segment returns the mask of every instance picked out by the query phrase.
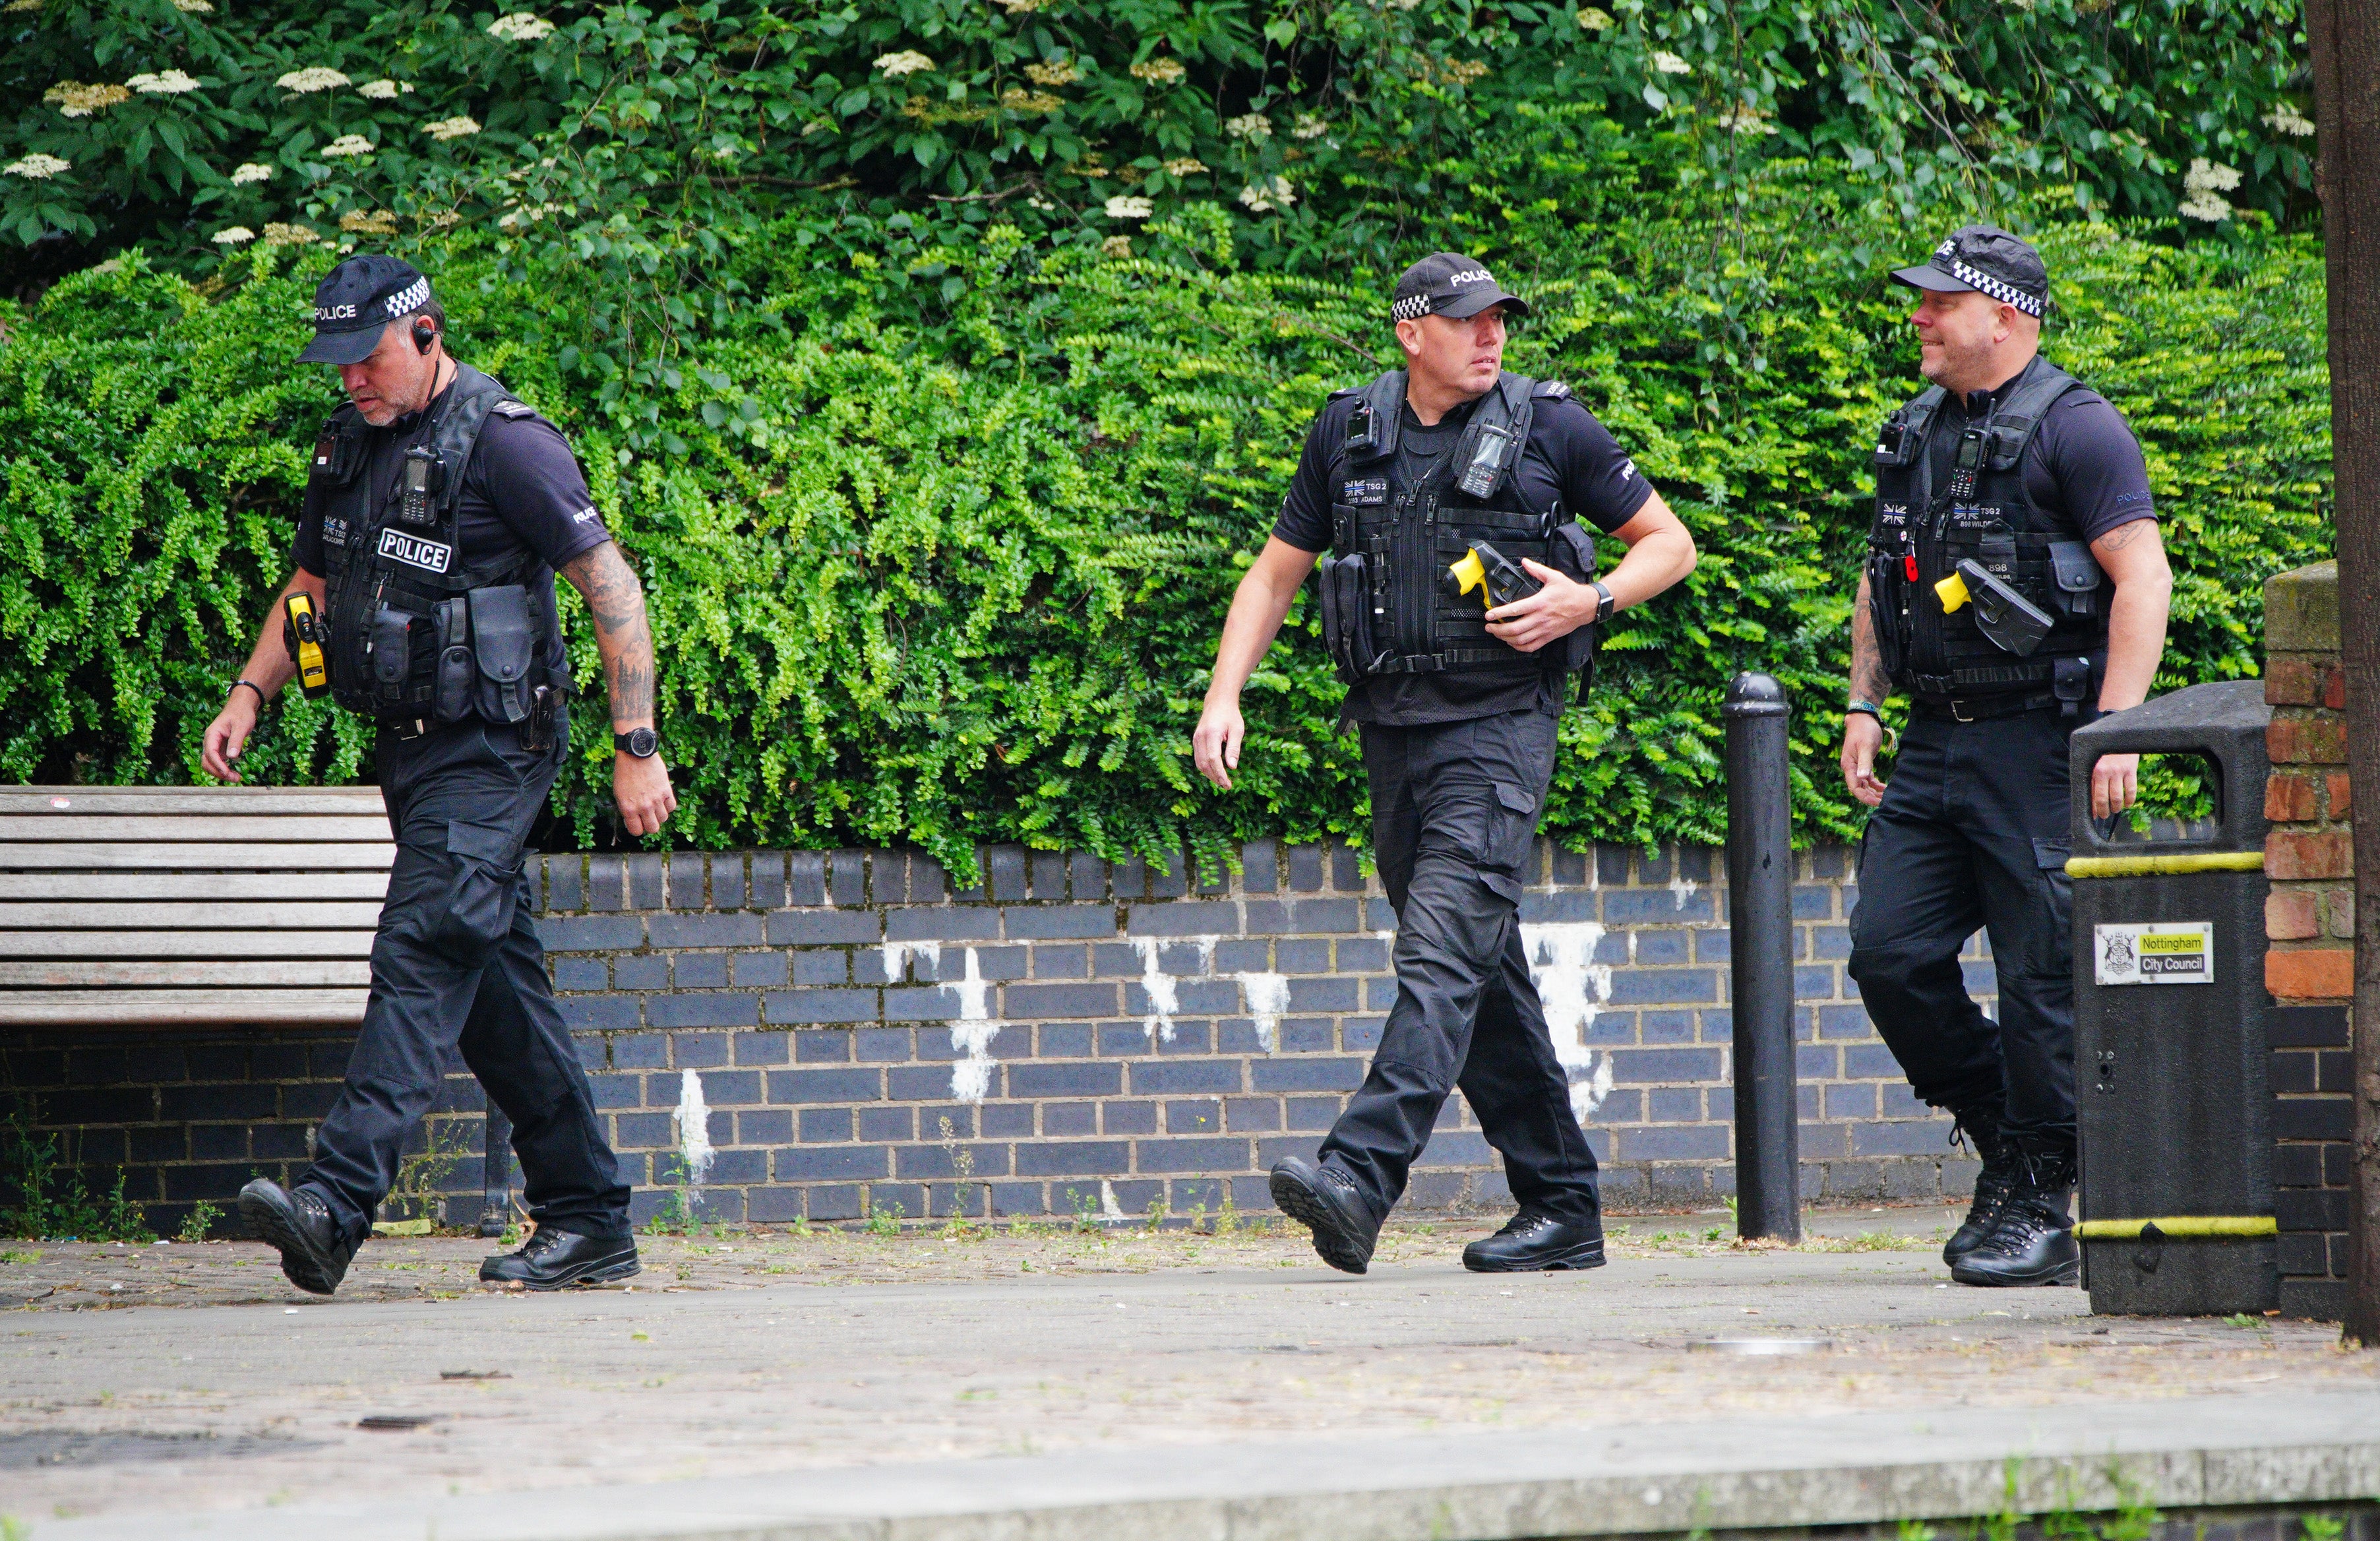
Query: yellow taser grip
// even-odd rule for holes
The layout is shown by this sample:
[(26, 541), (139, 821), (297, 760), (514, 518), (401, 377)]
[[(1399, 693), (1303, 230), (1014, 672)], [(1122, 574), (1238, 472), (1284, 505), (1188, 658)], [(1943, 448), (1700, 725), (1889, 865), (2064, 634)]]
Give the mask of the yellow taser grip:
[(301, 691), (310, 697), (317, 697), (328, 691), (326, 661), (319, 639), (319, 628), (310, 597), (304, 594), (290, 594), (285, 604), (291, 626), (298, 638), (297, 656)]
[(1449, 567), (1448, 571), (1458, 581), (1458, 593), (1467, 593), (1475, 586), (1482, 592), (1483, 609), (1493, 607), (1492, 596), (1488, 593), (1485, 568), (1476, 551), (1469, 550), (1463, 557)]
[(1935, 589), (1945, 614), (1952, 613), (1969, 602), (1971, 595), (1962, 578), (1954, 571), (1951, 575), (1937, 583)]

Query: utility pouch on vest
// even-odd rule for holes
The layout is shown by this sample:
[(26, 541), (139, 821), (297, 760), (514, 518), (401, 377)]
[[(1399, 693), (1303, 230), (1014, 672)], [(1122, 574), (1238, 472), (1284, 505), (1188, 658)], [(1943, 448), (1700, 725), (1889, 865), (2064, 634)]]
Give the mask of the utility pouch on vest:
[(471, 712), (478, 670), (475, 655), (468, 644), (469, 615), (468, 603), (460, 596), (437, 603), (432, 621), (439, 637), (440, 650), (434, 682), (433, 711), (437, 720), (443, 723), (457, 722)]
[(1976, 628), (1989, 642), (2018, 657), (2030, 657), (2055, 626), (2054, 619), (1972, 557), (1959, 561), (1954, 577), (1936, 585), (1946, 616), (1971, 600), (1974, 604)]
[(375, 611), (370, 629), (369, 646), (373, 684), (391, 693), (401, 692), (410, 674), (411, 623), (415, 618), (407, 613), (382, 607)]
[(1318, 571), (1318, 586), (1321, 605), (1325, 644), (1342, 683), (1353, 685), (1367, 675), (1379, 650), (1373, 643), (1371, 625), (1371, 587), (1368, 560), (1363, 553), (1354, 553), (1343, 556), (1324, 558)]
[[(1583, 584), (1595, 581), (1597, 568), (1594, 541), (1584, 526), (1572, 521), (1557, 525), (1549, 537), (1549, 565), (1568, 578)], [(1591, 681), (1593, 660), (1599, 645), (1600, 625), (1592, 623), (1576, 629), (1564, 639), (1564, 669), (1581, 672)]]
[(567, 690), (557, 685), (540, 685), (533, 688), (528, 715), (521, 728), (519, 737), (522, 747), (533, 752), (541, 752), (552, 747), (562, 731), (566, 716)]
[(2094, 616), (2098, 609), (2098, 592), (2106, 577), (2086, 542), (2052, 541), (2047, 547), (2058, 605), (2069, 618), (2084, 618)]
[(520, 723), (528, 715), (529, 698), (528, 675), (536, 639), (526, 589), (518, 584), (470, 590), (468, 596), (473, 647), (479, 677), (478, 705), (481, 715), (493, 723)]
[(2083, 704), (2087, 698), (2093, 672), (2091, 659), (2080, 656), (2066, 656), (2054, 659), (2052, 686), (2053, 695), (2060, 703), (2061, 718), (2074, 718), (2083, 715)]

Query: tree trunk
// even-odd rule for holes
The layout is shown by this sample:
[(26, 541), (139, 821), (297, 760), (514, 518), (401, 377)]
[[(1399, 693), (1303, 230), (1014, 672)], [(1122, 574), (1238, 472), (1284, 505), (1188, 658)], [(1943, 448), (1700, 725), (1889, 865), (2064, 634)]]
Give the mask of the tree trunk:
[[(2366, 798), (2380, 796), (2380, 0), (2310, 0), (2307, 9), (2319, 138), (2318, 190), (2325, 213), (2335, 502), (2350, 776), (2354, 786)], [(2352, 1344), (2380, 1346), (2380, 814), (2357, 808), (2353, 826), (2357, 899), (2353, 1002), (2354, 1103), (2350, 1264), (2344, 1338)]]

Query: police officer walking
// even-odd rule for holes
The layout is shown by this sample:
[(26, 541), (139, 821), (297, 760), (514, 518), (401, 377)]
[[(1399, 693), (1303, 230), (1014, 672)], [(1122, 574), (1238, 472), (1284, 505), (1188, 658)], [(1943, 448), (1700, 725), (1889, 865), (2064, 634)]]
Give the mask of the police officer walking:
[(229, 782), (261, 708), (307, 665), (306, 688), (377, 720), (378, 776), (397, 848), (371, 956), (370, 999), (340, 1094), (318, 1130), (312, 1164), (292, 1191), (260, 1178), (241, 1191), (240, 1211), (300, 1290), (334, 1291), (395, 1179), (404, 1141), (432, 1103), (455, 1047), (512, 1123), (534, 1233), (521, 1251), (487, 1259), (482, 1281), (542, 1290), (620, 1278), (638, 1272), (625, 1187), (595, 1112), (588, 1079), (552, 997), (531, 914), (523, 849), (565, 754), (567, 672), (557, 622), (553, 577), (559, 569), (586, 597), (609, 686), (617, 807), (629, 833), (658, 831), (676, 806), (654, 733), (654, 656), (640, 586), (596, 512), (579, 465), (558, 431), (492, 378), (446, 354), (443, 313), (426, 277), (400, 260), (367, 254), (339, 263), (317, 288), (314, 338), (298, 361), (336, 365), (347, 397), (318, 437), (294, 550), (294, 573), (203, 742), (204, 769)]
[[(1532, 980), (1516, 918), (1523, 874), (1548, 791), (1569, 676), (1590, 663), (1594, 626), (1681, 581), (1696, 560), (1691, 534), (1566, 385), (1503, 372), (1508, 319), (1528, 310), (1474, 259), (1441, 251), (1404, 271), (1389, 309), (1406, 367), (1332, 396), (1315, 421), (1273, 533), (1236, 590), (1193, 745), (1198, 770), (1227, 790), (1243, 745), (1239, 696), (1324, 548), (1319, 583), (1326, 643), (1349, 691), (1342, 716), (1360, 724), (1378, 872), (1400, 923), (1393, 954), (1399, 989), (1368, 1073), (1313, 1161), (1284, 1159), (1270, 1174), (1274, 1202), (1311, 1229), (1316, 1251), (1332, 1266), (1360, 1275), (1450, 1093), (1459, 1085), (1504, 1164), (1519, 1216), (1463, 1254), (1474, 1271), (1585, 1268), (1605, 1261), (1596, 1169)], [(1600, 581), (1583, 518), (1630, 547), (1624, 559)]]
[[(1876, 510), (1853, 618), (1852, 668), (1840, 765), (1850, 792), (1869, 807), (1849, 964), (1868, 1012), (1922, 1101), (1949, 1111), (1983, 1160), (1970, 1212), (1943, 1254), (1961, 1284), (2051, 1285), (2076, 1281), (2080, 1258), (2066, 1200), (2076, 1180), (2070, 850), (2070, 734), (2098, 715), (2140, 704), (2152, 686), (2162, 651), (2171, 586), (2141, 448), (2117, 409), (2038, 354), (2049, 281), (2037, 251), (2003, 230), (1971, 225), (1940, 243), (1928, 263), (1892, 275), (1919, 294), (1912, 318), (1928, 387), (1888, 418), (1877, 445)], [(2108, 755), (2092, 771), (2091, 811), (2106, 820), (2136, 801), (2137, 755)], [(1988, 933), (1998, 984), (1998, 1022), (1968, 996), (1958, 953), (1979, 926)], [(1888, 787), (1876, 773), (1886, 697), (1897, 689), (1912, 703)]]

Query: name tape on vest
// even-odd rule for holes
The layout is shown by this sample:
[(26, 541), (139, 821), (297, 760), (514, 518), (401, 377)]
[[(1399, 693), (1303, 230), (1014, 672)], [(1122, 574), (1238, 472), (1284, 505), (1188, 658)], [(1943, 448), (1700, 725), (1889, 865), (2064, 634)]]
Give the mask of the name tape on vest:
[(382, 533), (379, 548), (379, 556), (441, 575), (447, 572), (454, 550), (449, 544), (408, 535), (395, 530), (385, 530)]

